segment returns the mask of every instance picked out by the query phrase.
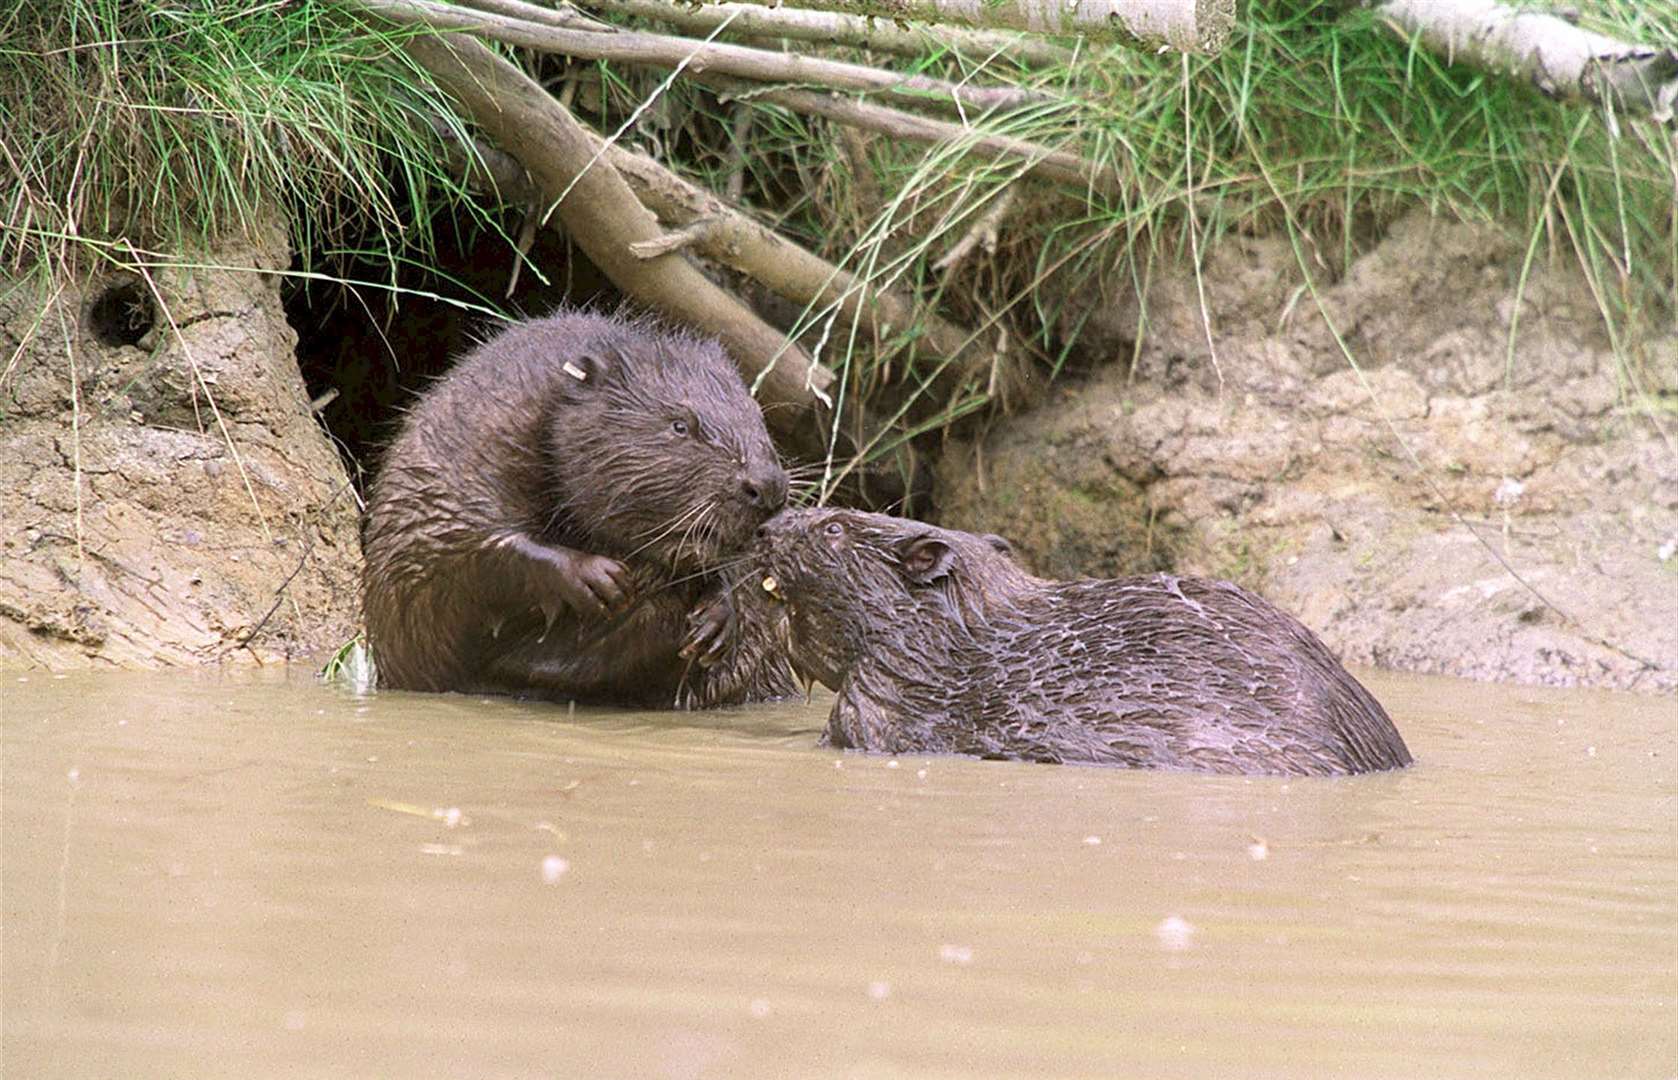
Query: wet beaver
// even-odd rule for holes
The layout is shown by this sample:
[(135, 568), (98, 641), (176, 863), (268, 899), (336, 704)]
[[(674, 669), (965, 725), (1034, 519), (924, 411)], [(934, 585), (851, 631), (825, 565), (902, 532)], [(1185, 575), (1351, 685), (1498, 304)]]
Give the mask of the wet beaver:
[(388, 451), (371, 490), (365, 530), (364, 609), (381, 685), (401, 689), (489, 692), (645, 707), (699, 707), (784, 696), (796, 688), (781, 647), (780, 618), (753, 589), (742, 591), (737, 613), (728, 569), (761, 523), (785, 504), (788, 484), (758, 408), (720, 345), (643, 320), (567, 311), (515, 325), (472, 351), (418, 400)]
[(841, 510), (787, 510), (760, 529), (754, 555), (766, 575), (761, 586), (787, 604), (794, 668), (838, 692), (825, 737), (833, 745), (888, 752), (933, 751), (1052, 762), (1077, 762), (1223, 773), (1340, 774), (1401, 767), (1412, 758), (1382, 707), (1299, 621), (1233, 583), (1162, 575), (1105, 580), (1050, 581), (1024, 573), (995, 539), (881, 515)]

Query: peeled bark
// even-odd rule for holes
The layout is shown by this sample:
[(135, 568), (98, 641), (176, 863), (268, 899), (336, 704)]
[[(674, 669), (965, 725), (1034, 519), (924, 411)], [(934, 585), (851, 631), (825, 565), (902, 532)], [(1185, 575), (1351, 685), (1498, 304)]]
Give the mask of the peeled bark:
[(1496, 72), (1508, 72), (1528, 78), (1546, 94), (1612, 104), (1616, 110), (1646, 114), (1664, 123), (1671, 121), (1678, 96), (1678, 50), (1626, 42), (1588, 31), (1557, 15), (1517, 10), (1491, 0), (1377, 0), (1371, 6), (1396, 32), (1419, 41), (1451, 62), (1463, 62)]
[(990, 31), (931, 25), (900, 27), (895, 22), (833, 12), (729, 2), (689, 4), (673, 0), (591, 0), (591, 7), (597, 11), (656, 20), (691, 33), (709, 34), (725, 24), (729, 34), (753, 38), (770, 38), (855, 47), (919, 58), (946, 49), (960, 54), (969, 61), (981, 61), (995, 55), (1008, 62), (1043, 67), (1070, 63), (1076, 54), (1070, 49), (1022, 32)]
[(765, 81), (780, 81), (892, 95), (894, 100), (920, 104), (942, 104), (975, 110), (1008, 109), (1052, 100), (1047, 94), (1010, 87), (971, 86), (919, 75), (905, 75), (889, 71), (798, 54), (626, 30), (610, 33), (576, 30), (424, 0), (355, 0), (357, 7), (397, 24), (426, 26), (436, 30), (465, 30), (512, 45), (589, 60), (601, 60), (673, 69), (679, 66)]
[[(1094, 43), (1132, 43), (1149, 48), (1165, 45), (1186, 52), (1214, 54), (1226, 44), (1234, 23), (1236, 0), (801, 0), (802, 6), (906, 24), (911, 23), (949, 24), (993, 30), (1019, 30), (1054, 35), (1079, 35)], [(769, 6), (775, 6), (774, 0), (762, 0)]]

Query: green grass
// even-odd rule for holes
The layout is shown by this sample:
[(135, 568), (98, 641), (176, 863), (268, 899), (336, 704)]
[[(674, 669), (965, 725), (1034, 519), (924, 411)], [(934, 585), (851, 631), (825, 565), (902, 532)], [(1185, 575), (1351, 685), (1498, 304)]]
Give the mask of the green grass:
[(247, 6), (178, 0), (11, 0), (0, 23), (0, 174), (17, 183), (1, 186), (0, 267), (68, 267), (91, 258), (145, 260), (151, 251), (178, 258), (227, 236), (259, 230), (280, 214), (291, 228), (297, 251), (328, 254), (351, 247), (384, 255), (394, 271), (398, 257), (428, 255), (430, 210), (453, 203), (471, 212), (458, 187), (437, 164), (429, 116), (448, 115), (435, 94), (394, 49), (395, 36), (355, 26), (317, 3), (276, 2)]

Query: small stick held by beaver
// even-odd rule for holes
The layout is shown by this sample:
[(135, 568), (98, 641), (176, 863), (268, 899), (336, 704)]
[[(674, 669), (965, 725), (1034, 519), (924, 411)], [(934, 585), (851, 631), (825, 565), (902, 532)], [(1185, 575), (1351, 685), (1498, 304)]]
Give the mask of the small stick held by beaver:
[(565, 311), (515, 325), (476, 348), (419, 399), (390, 448), (371, 490), (365, 532), (364, 609), (381, 686), (403, 689), (489, 692), (645, 707), (701, 707), (783, 696), (796, 688), (779, 647), (779, 619), (750, 588), (735, 601), (731, 568), (761, 522), (784, 505), (788, 486), (757, 405), (719, 344), (640, 320)]
[(1233, 583), (1162, 575), (1105, 580), (1053, 581), (1030, 576), (1015, 563), (998, 540), (881, 515), (841, 510), (787, 510), (760, 529), (756, 556), (764, 573), (762, 588), (787, 605), (794, 669), (838, 692), (825, 737), (833, 745), (885, 752), (945, 752), (989, 757), (1239, 774), (1346, 774), (1402, 767), (1412, 758), (1383, 708), (1302, 623)]

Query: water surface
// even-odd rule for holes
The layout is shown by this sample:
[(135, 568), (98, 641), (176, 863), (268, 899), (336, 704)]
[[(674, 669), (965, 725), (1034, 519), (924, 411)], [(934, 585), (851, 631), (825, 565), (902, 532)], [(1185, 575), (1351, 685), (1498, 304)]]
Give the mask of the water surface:
[(1330, 780), (1223, 778), (921, 757), (884, 758), (816, 748), (825, 701), (696, 715), (616, 713), (452, 696), (352, 695), (301, 674), (18, 676), (4, 675), (0, 783), (4, 1038), (0, 1071), (9, 1076), (599, 1076), (1678, 1077), (1678, 702), (1653, 697), (1549, 691), (1369, 674), (1420, 763), (1400, 774)]

